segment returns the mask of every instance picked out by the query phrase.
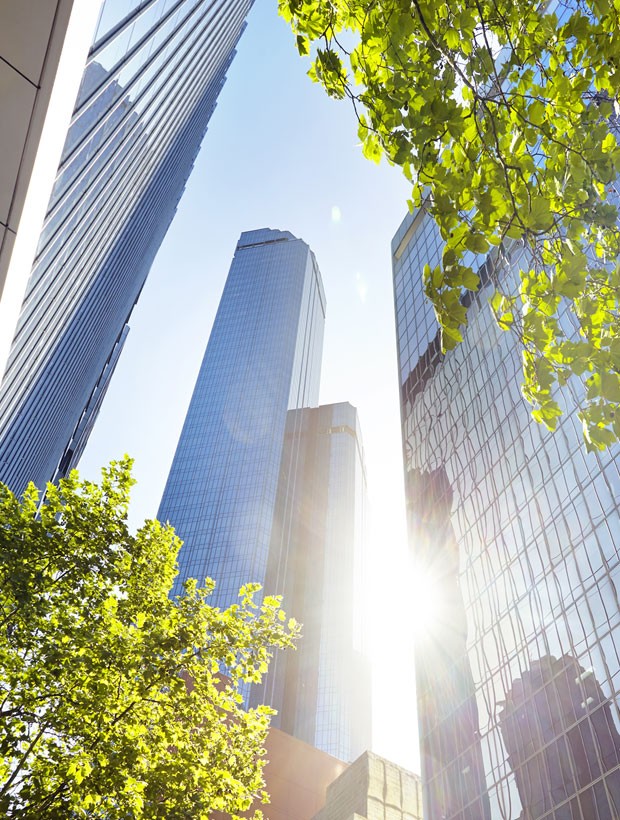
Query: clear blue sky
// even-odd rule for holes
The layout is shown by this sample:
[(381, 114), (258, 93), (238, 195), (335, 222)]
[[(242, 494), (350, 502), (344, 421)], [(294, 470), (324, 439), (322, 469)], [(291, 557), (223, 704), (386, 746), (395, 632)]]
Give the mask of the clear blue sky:
[(275, 0), (256, 0), (189, 184), (130, 323), (132, 330), (80, 468), (85, 477), (96, 478), (102, 465), (126, 452), (136, 459), (132, 517), (133, 525), (155, 515), (237, 240), (241, 231), (265, 227), (289, 230), (312, 246), (321, 269), (328, 300), (320, 402), (350, 401), (359, 411), (365, 446), (373, 531), (369, 594), (375, 667), (374, 750), (409, 768), (418, 769), (411, 653), (412, 626), (408, 618), (405, 522), (390, 251), (390, 242), (406, 211), (407, 185), (397, 168), (369, 163), (360, 152), (354, 115), (349, 103), (332, 101), (305, 76), (309, 64), (298, 57), (290, 31), (277, 14)]

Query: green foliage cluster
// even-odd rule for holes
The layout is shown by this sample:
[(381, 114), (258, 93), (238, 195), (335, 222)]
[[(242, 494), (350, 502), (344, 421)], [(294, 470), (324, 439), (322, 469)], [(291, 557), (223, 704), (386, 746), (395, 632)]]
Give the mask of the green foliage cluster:
[[(486, 254), (494, 248), (523, 248), (520, 288), (496, 295), (491, 304), (501, 328), (517, 332), (523, 345), (524, 394), (534, 407), (534, 417), (553, 430), (560, 414), (555, 387), (573, 377), (582, 385), (581, 417), (587, 449), (602, 449), (620, 437), (620, 273), (617, 261), (620, 248), (616, 206), (610, 193), (620, 170), (620, 149), (612, 123), (617, 113), (620, 88), (620, 0), (556, 0), (550, 3), (525, 0), (280, 0), (280, 12), (292, 26), (302, 56), (316, 43), (310, 76), (336, 98), (350, 97), (355, 106), (365, 156), (378, 162), (381, 156), (400, 166), (413, 187), (411, 208), (424, 206), (436, 221), (445, 244), (441, 267), (424, 270), (425, 288), (440, 322), (444, 351), (459, 343), (467, 314), (460, 300), (464, 290), (478, 288), (478, 278), (471, 254)], [(570, 327), (562, 316), (568, 312), (576, 319)]]
[[(56, 488), (49, 484), (46, 499), (37, 516), (39, 497), (32, 485), (21, 500), (0, 484), (0, 815), (9, 818), (208, 818), (213, 810), (227, 811), (234, 819), (256, 799), (264, 800), (262, 773), (264, 741), (271, 711), (265, 707), (244, 711), (239, 683), (258, 680), (266, 670), (271, 647), (289, 647), (299, 630), (294, 621), (286, 619), (278, 598), (266, 597), (260, 606), (254, 600), (258, 585), (248, 585), (240, 591), (240, 602), (223, 611), (206, 603), (214, 583), (199, 589), (194, 581), (187, 584), (185, 594), (172, 601), (168, 596), (176, 571), (176, 556), (181, 543), (170, 526), (148, 520), (135, 536), (129, 534), (126, 521), (132, 466), (128, 458), (104, 470), (101, 486), (79, 480), (75, 471)], [(225, 680), (219, 670), (223, 663), (229, 669)]]

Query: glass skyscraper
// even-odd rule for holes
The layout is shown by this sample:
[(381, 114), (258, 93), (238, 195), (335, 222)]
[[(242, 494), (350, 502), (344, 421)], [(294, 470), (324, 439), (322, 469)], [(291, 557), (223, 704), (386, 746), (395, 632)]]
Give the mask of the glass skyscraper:
[(317, 404), (325, 313), (325, 299), (319, 268), (308, 245), (288, 232), (263, 229), (243, 233), (239, 239), (157, 516), (172, 523), (184, 543), (179, 556), (180, 571), (175, 589), (179, 591), (184, 580), (190, 576), (202, 583), (207, 575), (217, 582), (213, 603), (224, 607), (236, 601), (240, 587), (247, 582), (265, 582), (288, 411)]
[[(489, 310), (489, 271), (495, 271), (505, 291), (516, 285), (521, 248), (515, 244), (507, 255), (476, 259), (483, 284), (477, 294), (467, 294), (468, 322), (462, 345), (442, 356), (434, 311), (423, 295), (421, 275), (424, 264), (438, 265), (443, 245), (432, 219), (421, 210), (406, 217), (392, 243), (407, 500), (411, 542), (418, 569), (437, 604), (437, 615), (416, 641), (417, 693), (425, 808), (427, 820), (518, 820), (609, 820), (620, 817), (620, 511), (620, 448), (616, 444), (606, 452), (586, 454), (577, 414), (578, 398), (570, 383), (557, 391), (564, 413), (554, 434), (534, 422), (521, 392), (521, 353), (515, 337), (499, 330)], [(570, 327), (571, 316), (562, 316), (563, 327)]]
[(77, 99), (0, 394), (0, 479), (19, 493), (31, 479), (39, 486), (72, 466), (97, 409), (102, 386), (107, 383), (125, 334), (124, 328), (179, 201), (221, 89), (252, 0), (105, 0)]
[(371, 728), (370, 670), (364, 639), (363, 603), (366, 477), (360, 428), (356, 409), (345, 403), (317, 407), (326, 300), (317, 263), (308, 245), (287, 232), (265, 229), (243, 233), (238, 243), (157, 516), (172, 523), (184, 542), (179, 555), (180, 572), (173, 592), (179, 592), (186, 578), (215, 579), (214, 605), (227, 606), (237, 601), (239, 588), (247, 582), (260, 582), (267, 594), (283, 595), (286, 612), (303, 623), (303, 635), (295, 652), (276, 653), (264, 682), (243, 693), (251, 704), (266, 703), (277, 709), (274, 726), (340, 759), (350, 761), (370, 746)]
[(277, 652), (263, 682), (252, 690), (252, 702), (270, 704), (278, 711), (271, 724), (339, 759), (351, 762), (371, 746), (371, 698), (370, 667), (365, 644), (364, 612), (366, 480), (362, 440), (357, 411), (348, 402), (289, 411), (287, 420), (265, 589), (267, 593), (283, 596), (287, 610), (303, 624), (303, 633), (295, 652)]

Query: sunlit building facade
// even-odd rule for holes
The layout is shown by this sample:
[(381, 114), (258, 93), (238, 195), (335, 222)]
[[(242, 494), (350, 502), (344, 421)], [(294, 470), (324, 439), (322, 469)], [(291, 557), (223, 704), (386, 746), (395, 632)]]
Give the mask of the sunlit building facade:
[(366, 505), (366, 479), (362, 439), (357, 410), (347, 402), (288, 411), (265, 588), (268, 593), (283, 596), (286, 610), (303, 624), (303, 633), (294, 652), (277, 652), (261, 685), (253, 688), (254, 703), (266, 703), (278, 710), (271, 724), (339, 759), (350, 762), (371, 746), (371, 684), (364, 614)]
[(319, 269), (309, 245), (286, 231), (263, 229), (243, 233), (238, 243), (157, 516), (172, 523), (184, 543), (179, 556), (180, 570), (175, 590), (190, 576), (202, 583), (207, 576), (218, 582), (212, 602), (223, 607), (236, 601), (240, 587), (249, 582), (265, 583), (288, 411), (317, 404), (325, 313), (325, 298)]
[(371, 752), (367, 751), (346, 768), (344, 772), (327, 787), (325, 805), (311, 820), (423, 820), (420, 780), (419, 776)]
[(88, 58), (0, 392), (0, 478), (19, 493), (30, 479), (40, 486), (75, 463), (75, 435), (79, 428), (85, 434), (84, 413), (91, 414), (114, 365), (126, 322), (139, 295), (152, 262), (174, 214), (220, 92), (252, 0), (105, 0)]
[(522, 249), (516, 244), (504, 262), (494, 257), (473, 259), (484, 285), (466, 299), (468, 322), (462, 345), (442, 356), (434, 313), (423, 293), (421, 277), (424, 264), (439, 265), (443, 243), (433, 222), (423, 210), (406, 216), (392, 243), (406, 484), (411, 544), (417, 567), (437, 604), (437, 614), (416, 641), (417, 695), (425, 808), (427, 820), (611, 820), (620, 816), (620, 697), (620, 511), (620, 448), (616, 445), (605, 452), (586, 454), (577, 411), (578, 398), (570, 383), (557, 392), (564, 411), (554, 434), (534, 422), (521, 392), (521, 353), (515, 336), (498, 330), (489, 308), (491, 265), (507, 290), (515, 283)]

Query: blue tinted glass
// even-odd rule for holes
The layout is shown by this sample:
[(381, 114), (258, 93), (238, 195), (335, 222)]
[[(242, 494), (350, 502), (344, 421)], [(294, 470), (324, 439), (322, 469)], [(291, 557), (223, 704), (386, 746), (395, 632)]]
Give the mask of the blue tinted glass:
[[(614, 818), (620, 816), (620, 735), (618, 731), (620, 619), (618, 605), (618, 484), (620, 449), (616, 445), (604, 454), (586, 454), (576, 420), (577, 400), (570, 384), (557, 392), (565, 411), (554, 434), (534, 422), (520, 390), (521, 374), (519, 340), (499, 330), (488, 307), (489, 287), (484, 288), (472, 299), (463, 343), (443, 357), (437, 342), (437, 326), (422, 293), (420, 274), (425, 263), (437, 264), (442, 243), (430, 218), (421, 213), (407, 216), (392, 243), (410, 534), (418, 566), (440, 602), (437, 620), (416, 647), (418, 706), (426, 815), (454, 820), (488, 818)], [(504, 289), (516, 288), (520, 258), (515, 250), (508, 266), (497, 271)], [(564, 330), (571, 334), (571, 316), (562, 316)]]
[(253, 580), (264, 584), (288, 410), (317, 403), (325, 307), (319, 269), (308, 246), (288, 233), (266, 229), (244, 233), (238, 243), (158, 514), (159, 518), (170, 520), (185, 543), (180, 554), (180, 570), (176, 590), (190, 576), (202, 583), (207, 575), (218, 581), (214, 602), (225, 606), (235, 601), (240, 586)]

